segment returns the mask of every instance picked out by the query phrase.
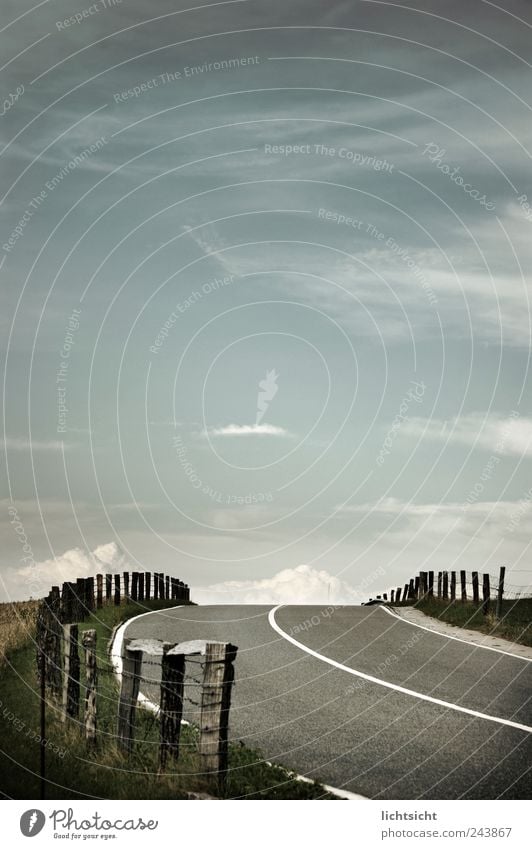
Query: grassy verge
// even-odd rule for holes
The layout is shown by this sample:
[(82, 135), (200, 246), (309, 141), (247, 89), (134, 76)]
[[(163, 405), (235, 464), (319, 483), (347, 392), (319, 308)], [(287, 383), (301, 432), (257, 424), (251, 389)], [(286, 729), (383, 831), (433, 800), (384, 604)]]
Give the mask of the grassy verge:
[[(93, 750), (86, 745), (81, 725), (72, 721), (62, 724), (57, 706), (51, 699), (47, 706), (46, 752), (47, 798), (59, 799), (94, 798), (123, 799), (185, 799), (191, 793), (213, 792), (201, 772), (197, 750), (197, 730), (192, 726), (183, 726), (179, 762), (170, 765), (166, 774), (159, 774), (157, 768), (158, 742), (158, 723), (152, 714), (141, 709), (137, 713), (135, 752), (127, 758), (117, 749), (115, 738), (118, 688), (107, 654), (107, 646), (113, 630), (121, 622), (147, 610), (162, 609), (176, 604), (160, 601), (119, 607), (108, 606), (80, 625), (80, 631), (94, 627), (97, 632), (99, 677), (98, 684), (98, 744)], [(0, 668), (0, 732), (3, 743), (0, 755), (1, 794), (7, 797), (21, 799), (40, 798), (39, 759), (39, 703), (35, 662), (35, 650), (30, 629), (26, 628), (23, 646), (20, 638), (13, 644), (17, 647), (7, 651), (4, 664)], [(283, 767), (265, 764), (261, 753), (238, 744), (230, 744), (229, 769), (225, 797), (230, 798), (293, 799), (331, 798), (320, 785), (300, 782)]]
[(0, 667), (5, 661), (6, 655), (16, 649), (23, 646), (34, 636), (39, 602), (35, 600), (21, 602), (5, 603), (0, 603)]
[(452, 602), (433, 598), (417, 602), (415, 606), (425, 614), (450, 624), (476, 630), (517, 643), (532, 647), (532, 599), (508, 600), (503, 601), (502, 615), (499, 621), (494, 614), (494, 606), (492, 602), (491, 611), (487, 616), (483, 615), (481, 608), (470, 602), (463, 604), (459, 601)]

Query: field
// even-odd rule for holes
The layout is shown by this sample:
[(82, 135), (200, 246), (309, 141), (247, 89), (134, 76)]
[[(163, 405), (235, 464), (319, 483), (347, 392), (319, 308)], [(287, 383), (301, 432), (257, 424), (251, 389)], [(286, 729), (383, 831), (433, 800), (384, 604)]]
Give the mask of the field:
[[(186, 799), (191, 794), (213, 793), (200, 771), (197, 749), (197, 730), (191, 726), (182, 727), (180, 760), (164, 774), (157, 772), (158, 724), (151, 713), (138, 709), (135, 751), (127, 760), (115, 744), (118, 687), (107, 656), (108, 643), (114, 626), (140, 612), (136, 604), (105, 607), (81, 625), (79, 629), (96, 628), (98, 643), (98, 741), (95, 749), (88, 748), (81, 727), (72, 721), (65, 725), (60, 720), (57, 706), (51, 701), (47, 704), (46, 755), (47, 797), (61, 799), (91, 798), (140, 799)], [(34, 646), (32, 641), (36, 603), (28, 602), (15, 605), (3, 605), (0, 639), (6, 653), (1, 669), (0, 730), (4, 742), (0, 756), (1, 793), (4, 797), (24, 799), (40, 798), (39, 757), (39, 707)], [(284, 767), (266, 764), (260, 754), (236, 742), (230, 745), (228, 780), (224, 796), (229, 798), (290, 799), (331, 798), (319, 784), (298, 782)], [(143, 610), (173, 606), (176, 602), (143, 602)]]
[[(508, 599), (503, 601), (502, 615), (499, 621), (495, 616), (495, 607), (492, 601), (490, 613), (484, 617), (481, 608), (470, 602), (463, 604), (459, 601), (452, 602), (435, 598), (418, 601), (414, 604), (417, 608), (427, 615), (453, 625), (476, 630), (517, 643), (532, 647), (532, 598), (513, 600)], [(412, 606), (408, 602), (403, 606)]]

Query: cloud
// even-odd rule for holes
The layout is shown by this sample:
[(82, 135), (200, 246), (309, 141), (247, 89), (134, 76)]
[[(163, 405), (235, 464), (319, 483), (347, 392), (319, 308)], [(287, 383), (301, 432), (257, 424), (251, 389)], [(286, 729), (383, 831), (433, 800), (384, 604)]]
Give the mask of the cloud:
[(8, 437), (2, 440), (2, 444), (5, 449), (13, 451), (61, 451), (63, 448), (66, 452), (72, 447), (72, 443), (65, 443), (59, 440), (31, 440), (22, 438)]
[(457, 443), (486, 450), (500, 455), (532, 456), (532, 419), (523, 417), (519, 418), (511, 415), (506, 417), (494, 414), (488, 416), (484, 413), (472, 413), (462, 417), (457, 417), (449, 421), (414, 417), (405, 422), (402, 429), (402, 435), (408, 435), (419, 439), (423, 437), (444, 442)]
[(361, 585), (360, 591), (325, 570), (317, 570), (308, 565), (300, 565), (294, 568), (287, 568), (268, 578), (243, 581), (229, 581), (204, 587), (196, 587), (191, 590), (192, 599), (201, 604), (329, 604), (357, 604), (366, 599), (367, 594)]
[(290, 432), (281, 427), (269, 424), (262, 424), (244, 425), (231, 424), (218, 428), (213, 428), (207, 431), (208, 435), (213, 436), (238, 436), (261, 435), (287, 437), (291, 436)]
[(38, 562), (34, 565), (24, 566), (16, 571), (17, 579), (26, 582), (30, 581), (33, 586), (42, 588), (42, 594), (46, 593), (52, 585), (59, 585), (66, 581), (73, 581), (80, 577), (90, 577), (102, 572), (118, 572), (129, 569), (129, 564), (125, 555), (114, 541), (97, 546), (92, 552), (86, 552), (79, 548), (70, 549), (54, 558)]

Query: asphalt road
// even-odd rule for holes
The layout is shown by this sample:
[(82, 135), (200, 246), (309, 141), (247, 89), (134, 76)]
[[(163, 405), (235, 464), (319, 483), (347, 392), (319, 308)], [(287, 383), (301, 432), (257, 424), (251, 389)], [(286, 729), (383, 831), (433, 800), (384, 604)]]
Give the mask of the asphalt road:
[[(146, 615), (128, 625), (126, 636), (158, 638), (173, 642), (195, 639), (227, 640), (239, 647), (231, 711), (231, 738), (261, 749), (266, 758), (285, 765), (310, 778), (372, 798), (399, 799), (453, 799), (530, 798), (532, 786), (532, 688), (532, 662), (448, 639), (394, 618), (378, 606), (329, 608), (302, 606), (233, 606), (184, 607)], [(142, 687), (145, 694), (157, 700), (157, 685)], [(434, 699), (474, 712), (469, 713), (430, 701)], [(418, 696), (388, 687), (379, 682), (415, 692)], [(157, 667), (145, 667), (156, 680)], [(189, 719), (198, 719), (189, 704)], [(351, 671), (379, 680), (369, 680)], [(499, 721), (475, 715), (486, 714)]]

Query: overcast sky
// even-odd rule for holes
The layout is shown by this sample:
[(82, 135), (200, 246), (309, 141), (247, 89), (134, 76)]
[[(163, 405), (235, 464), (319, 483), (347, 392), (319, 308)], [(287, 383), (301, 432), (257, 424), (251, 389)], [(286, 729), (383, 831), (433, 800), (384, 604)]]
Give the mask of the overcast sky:
[(401, 584), (421, 569), (508, 570), (509, 584), (531, 583), (532, 443), (530, 276), (532, 245), (530, 4), (523, 0), (413, 1), (408, 5), (360, 0), (235, 0), (208, 4), (192, 0), (55, 1), (3, 0), (1, 147), (1, 344), (5, 394), (0, 555), (4, 598), (45, 593), (49, 583), (124, 564), (176, 574), (194, 587), (215, 586), (220, 598), (299, 598), (351, 600)]

